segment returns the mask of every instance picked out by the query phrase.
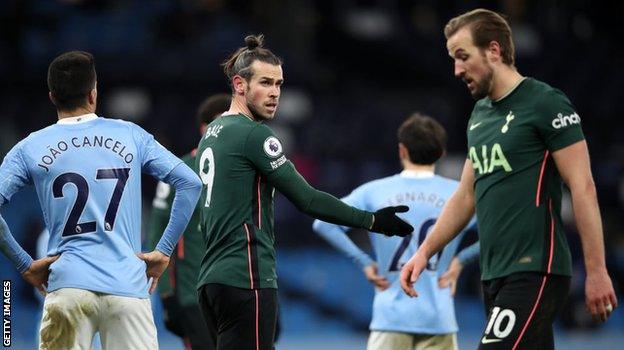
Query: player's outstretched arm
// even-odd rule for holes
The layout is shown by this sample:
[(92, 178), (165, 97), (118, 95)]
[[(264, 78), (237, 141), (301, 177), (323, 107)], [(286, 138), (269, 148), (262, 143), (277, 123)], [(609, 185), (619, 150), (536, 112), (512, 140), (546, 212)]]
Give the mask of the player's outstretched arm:
[(429, 259), (439, 251), (461, 231), (468, 223), (473, 215), (475, 210), (474, 187), (474, 176), (472, 164), (471, 160), (466, 160), (463, 170), (459, 186), (445, 205), (436, 223), (417, 251), (407, 263), (403, 267), (401, 271), (400, 280), (401, 286), (405, 293), (413, 297), (418, 296), (413, 286), (420, 274), (426, 266)]
[(398, 235), (403, 237), (412, 232), (414, 227), (397, 216), (396, 213), (404, 213), (409, 211), (409, 207), (402, 205), (399, 206), (391, 206), (379, 209), (373, 215), (373, 221), (369, 231), (374, 232), (381, 233), (388, 236)]
[(586, 142), (580, 141), (553, 153), (553, 159), (562, 178), (569, 188), (571, 192), (574, 215), (577, 227), (582, 243), (586, 273), (585, 291), (586, 295), (586, 307), (595, 319), (605, 322), (617, 304), (617, 299), (613, 287), (611, 279), (608, 274), (606, 267), (602, 224), (600, 214), (595, 186), (591, 172), (589, 155)]
[(405, 206), (383, 208), (374, 213), (361, 210), (346, 204), (330, 194), (317, 190), (308, 184), (303, 177), (299, 174), (290, 162), (281, 166), (281, 168), (270, 175), (269, 181), (301, 211), (311, 216), (324, 221), (336, 224), (365, 229), (390, 235), (406, 236), (413, 231), (413, 227), (398, 217), (395, 213), (408, 211)]

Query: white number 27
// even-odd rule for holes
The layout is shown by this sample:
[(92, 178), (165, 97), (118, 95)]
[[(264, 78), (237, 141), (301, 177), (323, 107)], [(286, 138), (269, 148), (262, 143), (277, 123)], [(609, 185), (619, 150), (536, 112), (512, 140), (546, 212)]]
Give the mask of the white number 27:
[(209, 147), (202, 152), (200, 159), (200, 163), (199, 174), (203, 184), (206, 186), (206, 198), (204, 206), (209, 208), (211, 200), (212, 188), (214, 183), (215, 169), (215, 164), (213, 150)]

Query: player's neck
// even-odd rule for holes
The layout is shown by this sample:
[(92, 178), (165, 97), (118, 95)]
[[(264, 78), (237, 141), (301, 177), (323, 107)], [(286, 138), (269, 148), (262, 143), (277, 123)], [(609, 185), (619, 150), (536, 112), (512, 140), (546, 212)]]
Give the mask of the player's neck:
[(521, 82), (524, 77), (512, 66), (504, 65), (498, 69), (493, 78), (492, 88), (488, 96), (492, 101), (496, 101), (507, 95), (510, 92)]
[(253, 121), (254, 121), (253, 115), (244, 101), (239, 101), (241, 100), (236, 97), (232, 100), (230, 107), (230, 109), (225, 113), (228, 114), (242, 114)]
[(75, 109), (70, 111), (62, 110), (57, 110), (57, 115), (59, 120), (66, 118), (70, 118), (79, 116), (87, 114), (95, 113), (95, 108), (91, 108), (90, 106), (86, 107), (79, 107)]
[(433, 173), (435, 170), (435, 165), (427, 165), (415, 164), (407, 161), (403, 161), (402, 163), (404, 172), (405, 171), (416, 172), (426, 172)]

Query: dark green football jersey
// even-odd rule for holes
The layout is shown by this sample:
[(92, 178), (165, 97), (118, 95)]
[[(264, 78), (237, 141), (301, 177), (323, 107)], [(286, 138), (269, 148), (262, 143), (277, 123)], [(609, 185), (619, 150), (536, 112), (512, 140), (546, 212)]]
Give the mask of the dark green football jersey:
[(199, 145), (196, 167), (204, 185), (199, 202), (201, 208), (200, 223), (204, 238), (205, 253), (201, 265), (198, 287), (208, 283), (218, 283), (247, 289), (268, 288), (277, 288), (275, 264), (273, 209), (275, 187), (301, 210), (313, 216), (335, 223), (357, 227), (371, 227), (372, 214), (346, 205), (330, 195), (314, 189), (307, 184), (284, 154), (279, 140), (270, 128), (243, 115), (222, 115), (210, 124)]
[(580, 118), (565, 95), (560, 91), (532, 78), (526, 78), (506, 96), (497, 101), (493, 101), (486, 97), (476, 103), (468, 124), (467, 135), (469, 152), (468, 156), (474, 167), (476, 209), (481, 250), (480, 258), (483, 281), (521, 271), (537, 271), (571, 276), (571, 256), (564, 232), (561, 216), (562, 181), (552, 157), (552, 153), (584, 139)]
[[(175, 294), (181, 306), (198, 305), (198, 299), (196, 285), (201, 261), (204, 252), (203, 245), (203, 239), (199, 225), (199, 204), (195, 209), (185, 230), (183, 235), (178, 242), (177, 248), (172, 255), (172, 261), (159, 280), (158, 287), (161, 294), (171, 292)], [(148, 248), (154, 249), (165, 229), (169, 221), (171, 208), (175, 192), (167, 183), (159, 182), (156, 190), (156, 194), (152, 204), (152, 211), (150, 216), (148, 234)], [(181, 159), (191, 168), (195, 168), (195, 150)]]

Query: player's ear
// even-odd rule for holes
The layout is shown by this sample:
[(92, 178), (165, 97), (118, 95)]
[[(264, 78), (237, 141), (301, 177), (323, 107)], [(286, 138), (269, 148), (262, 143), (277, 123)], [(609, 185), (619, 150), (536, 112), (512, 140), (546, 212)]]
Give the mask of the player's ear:
[(89, 93), (88, 98), (88, 103), (91, 105), (96, 104), (97, 98), (97, 88), (93, 88)]
[(407, 149), (404, 144), (400, 143), (398, 145), (399, 154), (399, 158), (402, 160), (405, 159), (409, 157), (409, 153)]
[(51, 91), (49, 91), (48, 95), (50, 100), (53, 104), (54, 105), (56, 105), (54, 97)]
[(208, 125), (209, 124), (201, 122), (203, 123), (200, 123), (200, 134), (203, 136), (205, 133)]
[(239, 75), (235, 75), (232, 79), (232, 84), (235, 94), (239, 95), (243, 95), (246, 90), (247, 86), (247, 82), (243, 77)]
[(494, 62), (501, 61), (501, 53), (502, 55), (500, 44), (496, 41), (491, 41), (487, 49), (486, 50), (486, 57), (487, 55), (489, 61)]

